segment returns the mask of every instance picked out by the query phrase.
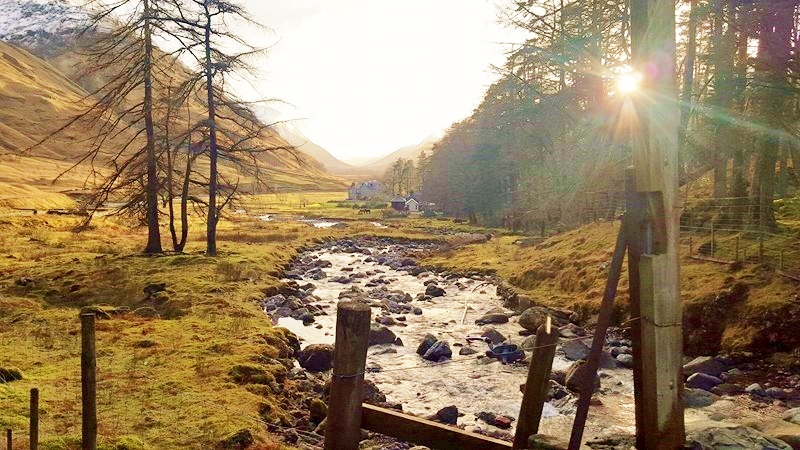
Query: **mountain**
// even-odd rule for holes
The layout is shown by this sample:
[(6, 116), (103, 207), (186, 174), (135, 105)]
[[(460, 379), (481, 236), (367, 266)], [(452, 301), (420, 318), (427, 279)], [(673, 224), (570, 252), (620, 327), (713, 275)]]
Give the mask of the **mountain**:
[(389, 154), (375, 161), (360, 167), (360, 168), (382, 174), (399, 158), (406, 159), (411, 159), (415, 161), (423, 151), (430, 153), (435, 143), (442, 139), (438, 134), (434, 134), (427, 137), (417, 144), (406, 146), (396, 150)]
[[(76, 48), (76, 31), (81, 29), (81, 11), (61, 1), (26, 0), (0, 0), (0, 39), (0, 74), (0, 205), (43, 208), (70, 205), (71, 201), (67, 194), (84, 189), (93, 168), (100, 168), (101, 175), (110, 157), (133, 135), (124, 132), (108, 138), (107, 144), (99, 158), (90, 162), (81, 162), (95, 132), (89, 125), (70, 128), (30, 151), (25, 151), (82, 111), (89, 90), (101, 84), (111, 74), (95, 73), (90, 77), (83, 77), (83, 69), (91, 65)], [(271, 152), (258, 155), (261, 176), (272, 186), (287, 190), (340, 189), (347, 186), (343, 179), (324, 173), (321, 163), (302, 155), (298, 157), (288, 152)], [(247, 192), (253, 185), (247, 174), (240, 174), (233, 165), (221, 163), (220, 173), (229, 179), (241, 179), (240, 190)], [(290, 146), (276, 131), (262, 139), (264, 148)], [(203, 109), (201, 103), (190, 104), (191, 118), (203, 117)], [(186, 68), (175, 64), (174, 75), (177, 79), (188, 76)], [(74, 170), (63, 173), (74, 165)], [(202, 162), (196, 168), (205, 166)]]
[(321, 164), (328, 173), (339, 175), (348, 175), (359, 171), (359, 168), (344, 162), (336, 158), (325, 149), (310, 140), (295, 126), (289, 123), (282, 123), (276, 126), (280, 135), (299, 150), (313, 158)]

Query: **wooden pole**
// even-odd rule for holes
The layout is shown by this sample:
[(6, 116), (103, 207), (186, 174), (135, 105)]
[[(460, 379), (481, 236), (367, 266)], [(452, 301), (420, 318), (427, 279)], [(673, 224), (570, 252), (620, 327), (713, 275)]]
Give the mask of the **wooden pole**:
[(711, 227), (711, 245), (710, 256), (713, 258), (715, 254), (716, 248), (716, 237), (714, 223), (712, 220)]
[(30, 450), (38, 450), (39, 422), (39, 392), (38, 388), (32, 388), (30, 391), (30, 427), (29, 431), (30, 441)]
[(613, 304), (617, 289), (626, 249), (625, 225), (622, 226), (619, 232), (606, 286), (600, 309), (599, 315), (593, 338), (592, 345), (585, 369), (583, 378), (579, 380), (581, 385), (575, 418), (569, 444), (569, 450), (579, 450), (580, 448), (591, 399), (595, 389), (595, 379), (599, 365), (603, 347), (605, 343), (607, 330), (613, 314)]
[(678, 188), (678, 146), (679, 106), (677, 101), (675, 23), (675, 0), (630, 0), (632, 54), (633, 66), (642, 76), (641, 90), (632, 96), (636, 113), (633, 153), (636, 189), (645, 196), (647, 203), (647, 221), (652, 231), (652, 245), (644, 247), (639, 267), (641, 318), (641, 348), (642, 352), (641, 407), (636, 408), (643, 418), (637, 421), (637, 448), (656, 450), (681, 448), (685, 441), (682, 399), (682, 312), (680, 300), (678, 246), (680, 211)]
[(82, 399), (82, 450), (96, 450), (97, 446), (97, 423), (96, 400), (96, 363), (95, 340), (95, 313), (82, 313), (80, 316), (81, 321), (82, 341), (81, 365)]
[(337, 310), (336, 336), (333, 369), (324, 446), (325, 450), (356, 450), (359, 446), (362, 415), (362, 393), (370, 326), (371, 310), (367, 304), (346, 301), (338, 303)]
[(12, 450), (12, 431), (11, 429), (7, 429), (6, 432), (7, 450)]
[(513, 449), (521, 449), (528, 448), (528, 439), (530, 435), (537, 434), (543, 410), (543, 406), (547, 399), (547, 394), (550, 386), (549, 381), (558, 338), (558, 329), (552, 325), (549, 316), (546, 324), (539, 327), (537, 331), (535, 346), (529, 368), (515, 436), (513, 443)]

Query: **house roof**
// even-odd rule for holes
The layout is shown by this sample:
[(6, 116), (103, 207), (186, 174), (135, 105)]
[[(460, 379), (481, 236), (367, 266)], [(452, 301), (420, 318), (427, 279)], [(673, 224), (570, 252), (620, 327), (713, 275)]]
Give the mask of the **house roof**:
[(405, 203), (406, 201), (406, 199), (402, 197), (399, 196), (394, 198), (390, 201), (393, 203), (400, 202)]
[(405, 202), (407, 204), (412, 203), (410, 202), (414, 202), (418, 204), (419, 204), (419, 201), (412, 197), (412, 198), (407, 199)]

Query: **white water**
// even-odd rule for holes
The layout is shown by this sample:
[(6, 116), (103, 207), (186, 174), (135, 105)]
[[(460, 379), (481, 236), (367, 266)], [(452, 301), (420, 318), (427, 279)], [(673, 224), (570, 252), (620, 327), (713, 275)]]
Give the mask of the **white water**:
[[(406, 326), (389, 326), (406, 346), (383, 345), (370, 347), (367, 360), (367, 369), (379, 367), (381, 371), (366, 374), (366, 378), (375, 382), (391, 403), (402, 403), (404, 411), (423, 416), (429, 415), (446, 406), (456, 405), (463, 416), (457, 420), (469, 430), (476, 426), (485, 429), (495, 428), (475, 418), (475, 414), (484, 411), (517, 418), (522, 397), (519, 387), (525, 380), (528, 368), (524, 365), (504, 365), (494, 360), (489, 364), (481, 364), (477, 359), (488, 347), (480, 342), (472, 344), (479, 353), (467, 356), (459, 356), (457, 343), (465, 344), (467, 335), (480, 335), (483, 328), (473, 322), (488, 311), (502, 306), (494, 285), (480, 285), (484, 281), (465, 278), (447, 281), (433, 274), (420, 278), (371, 262), (364, 262), (366, 255), (358, 254), (327, 253), (320, 251), (312, 253), (331, 262), (333, 267), (323, 269), (329, 278), (320, 280), (304, 279), (301, 284), (309, 282), (318, 287), (313, 293), (322, 300), (319, 304), (330, 314), (316, 317), (316, 323), (308, 327), (291, 318), (281, 318), (278, 324), (288, 328), (299, 336), (305, 345), (313, 343), (334, 343), (335, 311), (339, 293), (349, 289), (351, 285), (331, 282), (330, 278), (378, 269), (385, 273), (356, 280), (351, 284), (369, 291), (363, 284), (378, 276), (393, 280), (386, 288), (407, 292), (413, 297), (425, 290), (424, 281), (436, 276), (439, 286), (445, 289), (446, 295), (431, 302), (413, 301), (410, 305), (421, 307), (423, 315), (405, 314)], [(631, 373), (628, 369), (603, 370), (602, 391), (596, 396), (603, 404), (591, 408), (584, 440), (610, 432), (634, 433), (634, 412)], [(454, 355), (450, 363), (436, 364), (423, 360), (415, 351), (427, 332), (449, 342)], [(568, 439), (574, 414), (563, 415), (552, 405), (546, 403), (540, 432)], [(524, 338), (517, 333), (522, 329), (512, 316), (510, 323), (492, 326), (518, 345)], [(573, 363), (557, 353), (553, 366), (554, 370), (565, 370)], [(379, 354), (389, 348), (395, 349), (397, 353)], [(380, 308), (373, 308), (373, 317), (380, 316)], [(465, 302), (468, 306), (465, 319), (462, 325)], [(352, 268), (352, 272), (341, 269)]]

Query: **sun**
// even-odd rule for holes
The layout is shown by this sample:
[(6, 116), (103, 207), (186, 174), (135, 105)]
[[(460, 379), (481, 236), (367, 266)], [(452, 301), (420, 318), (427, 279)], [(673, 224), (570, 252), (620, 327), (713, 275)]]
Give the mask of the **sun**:
[(627, 95), (631, 94), (638, 91), (642, 78), (641, 74), (634, 72), (622, 73), (617, 80), (617, 90), (620, 94)]

